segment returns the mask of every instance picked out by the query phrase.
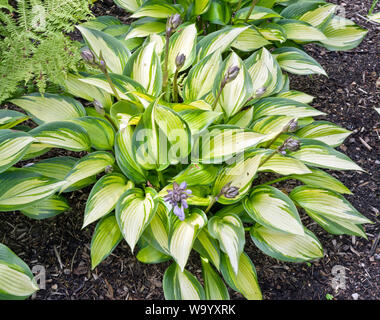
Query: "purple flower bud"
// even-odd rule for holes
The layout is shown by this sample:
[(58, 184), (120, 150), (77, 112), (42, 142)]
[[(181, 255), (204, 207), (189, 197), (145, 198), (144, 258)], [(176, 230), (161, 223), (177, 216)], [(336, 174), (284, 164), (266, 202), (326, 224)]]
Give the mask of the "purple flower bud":
[(176, 30), (181, 23), (181, 16), (177, 13), (172, 15), (168, 18), (167, 25), (166, 33), (170, 34)]
[(219, 196), (223, 196), (227, 198), (235, 198), (239, 193), (239, 188), (235, 186), (231, 186), (231, 182), (229, 182), (222, 188), (218, 196), (217, 196), (219, 199)]
[(292, 119), (288, 124), (288, 132), (295, 132), (298, 128), (298, 123), (297, 119)]
[(296, 151), (300, 149), (300, 141), (292, 138), (288, 138), (285, 142), (284, 145), (285, 149), (287, 149), (291, 151)]
[(183, 54), (178, 54), (175, 60), (176, 66), (179, 71), (183, 66), (185, 62), (186, 58), (187, 57)]
[(256, 90), (256, 98), (261, 97), (265, 93), (267, 89), (266, 87), (263, 87)]
[(235, 80), (238, 75), (240, 71), (240, 68), (237, 66), (232, 66), (230, 67), (229, 67), (226, 73), (222, 82), (222, 85), (223, 87), (228, 83), (234, 80)]
[(95, 61), (95, 57), (93, 53), (90, 49), (86, 48), (81, 51), (81, 55), (84, 60), (90, 63), (94, 63)]

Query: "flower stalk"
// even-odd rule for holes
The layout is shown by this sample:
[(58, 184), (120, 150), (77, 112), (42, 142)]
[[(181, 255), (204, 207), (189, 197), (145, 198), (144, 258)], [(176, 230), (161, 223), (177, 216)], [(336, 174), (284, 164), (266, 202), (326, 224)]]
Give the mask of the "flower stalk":
[(247, 22), (254, 8), (258, 2), (260, 0), (253, 0), (251, 6), (247, 15), (245, 19), (244, 23), (248, 23)]

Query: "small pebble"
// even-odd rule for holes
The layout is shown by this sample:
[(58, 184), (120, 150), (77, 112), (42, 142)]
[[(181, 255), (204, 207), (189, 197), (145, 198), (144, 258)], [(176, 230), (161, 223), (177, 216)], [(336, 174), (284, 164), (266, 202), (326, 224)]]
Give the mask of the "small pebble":
[(52, 291), (53, 290), (57, 290), (58, 286), (59, 285), (55, 284), (51, 286)]
[(71, 273), (70, 269), (65, 269), (63, 270), (64, 274), (66, 274), (67, 275)]
[(354, 293), (353, 295), (352, 293), (352, 296), (354, 300), (358, 300), (359, 296), (359, 294), (358, 293)]
[(380, 261), (380, 254), (376, 253), (374, 256), (375, 260)]

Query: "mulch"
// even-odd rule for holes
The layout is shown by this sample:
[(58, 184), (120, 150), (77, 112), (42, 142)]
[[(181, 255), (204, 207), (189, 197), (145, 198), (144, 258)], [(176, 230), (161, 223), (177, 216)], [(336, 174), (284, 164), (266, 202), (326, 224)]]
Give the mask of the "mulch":
[[(305, 92), (316, 97), (312, 105), (327, 114), (319, 119), (329, 120), (354, 132), (339, 149), (364, 168), (366, 172), (331, 172), (354, 193), (346, 198), (361, 212), (376, 224), (364, 226), (369, 240), (350, 236), (334, 236), (325, 232), (305, 214), (301, 214), (303, 222), (320, 239), (325, 251), (324, 258), (316, 262), (295, 264), (280, 262), (261, 253), (247, 236), (246, 250), (256, 267), (261, 288), (265, 299), (273, 300), (288, 299), (325, 300), (327, 293), (337, 299), (380, 300), (380, 246), (373, 245), (380, 236), (379, 198), (380, 162), (378, 155), (380, 150), (380, 116), (373, 107), (380, 107), (380, 26), (367, 22), (364, 18), (372, 1), (352, 0), (346, 3), (339, 1), (330, 1), (344, 6), (346, 15), (369, 30), (367, 37), (359, 47), (347, 52), (331, 52), (315, 45), (307, 45), (307, 52), (322, 64), (329, 76), (291, 76), (291, 88)], [(81, 231), (85, 204), (91, 188), (69, 194), (68, 199), (73, 209), (55, 218), (41, 221), (32, 220), (15, 211), (0, 214), (0, 242), (6, 244), (30, 266), (42, 265), (46, 271), (46, 289), (38, 291), (32, 299), (52, 300), (105, 299), (127, 299), (131, 300), (164, 299), (162, 284), (163, 275), (169, 264), (147, 265), (140, 263), (131, 252), (126, 243), (122, 242), (110, 256), (94, 270), (91, 270), (90, 247), (94, 224)], [(109, 0), (95, 3), (93, 11), (96, 15), (113, 15), (128, 23), (128, 15)], [(200, 277), (201, 269), (198, 256), (192, 252), (186, 269)], [(334, 290), (332, 285), (335, 277), (344, 274), (345, 287)], [(232, 299), (244, 299), (240, 294), (230, 291)]]

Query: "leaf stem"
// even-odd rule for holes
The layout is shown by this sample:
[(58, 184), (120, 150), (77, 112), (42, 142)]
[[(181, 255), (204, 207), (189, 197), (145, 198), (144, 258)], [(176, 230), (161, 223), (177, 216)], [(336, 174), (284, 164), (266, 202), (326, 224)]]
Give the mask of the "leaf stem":
[(288, 176), (284, 176), (286, 177), (283, 177), (276, 179), (270, 181), (263, 184), (260, 185), (269, 185), (273, 184), (286, 180), (290, 179), (292, 178)]
[(166, 34), (165, 53), (165, 57), (163, 69), (163, 92), (166, 92), (167, 88), (168, 77), (168, 64), (169, 48), (170, 32), (167, 31)]
[(379, 0), (374, 0), (371, 7), (369, 12), (368, 15), (370, 15), (374, 12), (373, 11), (377, 4)]
[(222, 92), (226, 84), (225, 82), (222, 82), (220, 89), (214, 102), (212, 106), (212, 110), (214, 110), (216, 107)]
[(178, 76), (178, 71), (179, 71), (177, 67), (174, 75), (173, 84), (173, 101), (174, 103), (178, 103), (178, 82), (177, 84)]
[(107, 68), (106, 64), (103, 58), (103, 57), (101, 50), (99, 56), (100, 60), (100, 64), (99, 67), (101, 71), (102, 71), (106, 78), (106, 79), (110, 86), (115, 96), (118, 100), (122, 100), (121, 99), (116, 89), (113, 84), (109, 74)]
[(213, 196), (211, 201), (205, 211), (205, 214), (207, 214), (215, 203), (216, 203), (217, 199), (217, 197)]
[(254, 8), (258, 2), (260, 0), (253, 0), (251, 6), (247, 15), (244, 21), (244, 23), (248, 23), (247, 22)]

